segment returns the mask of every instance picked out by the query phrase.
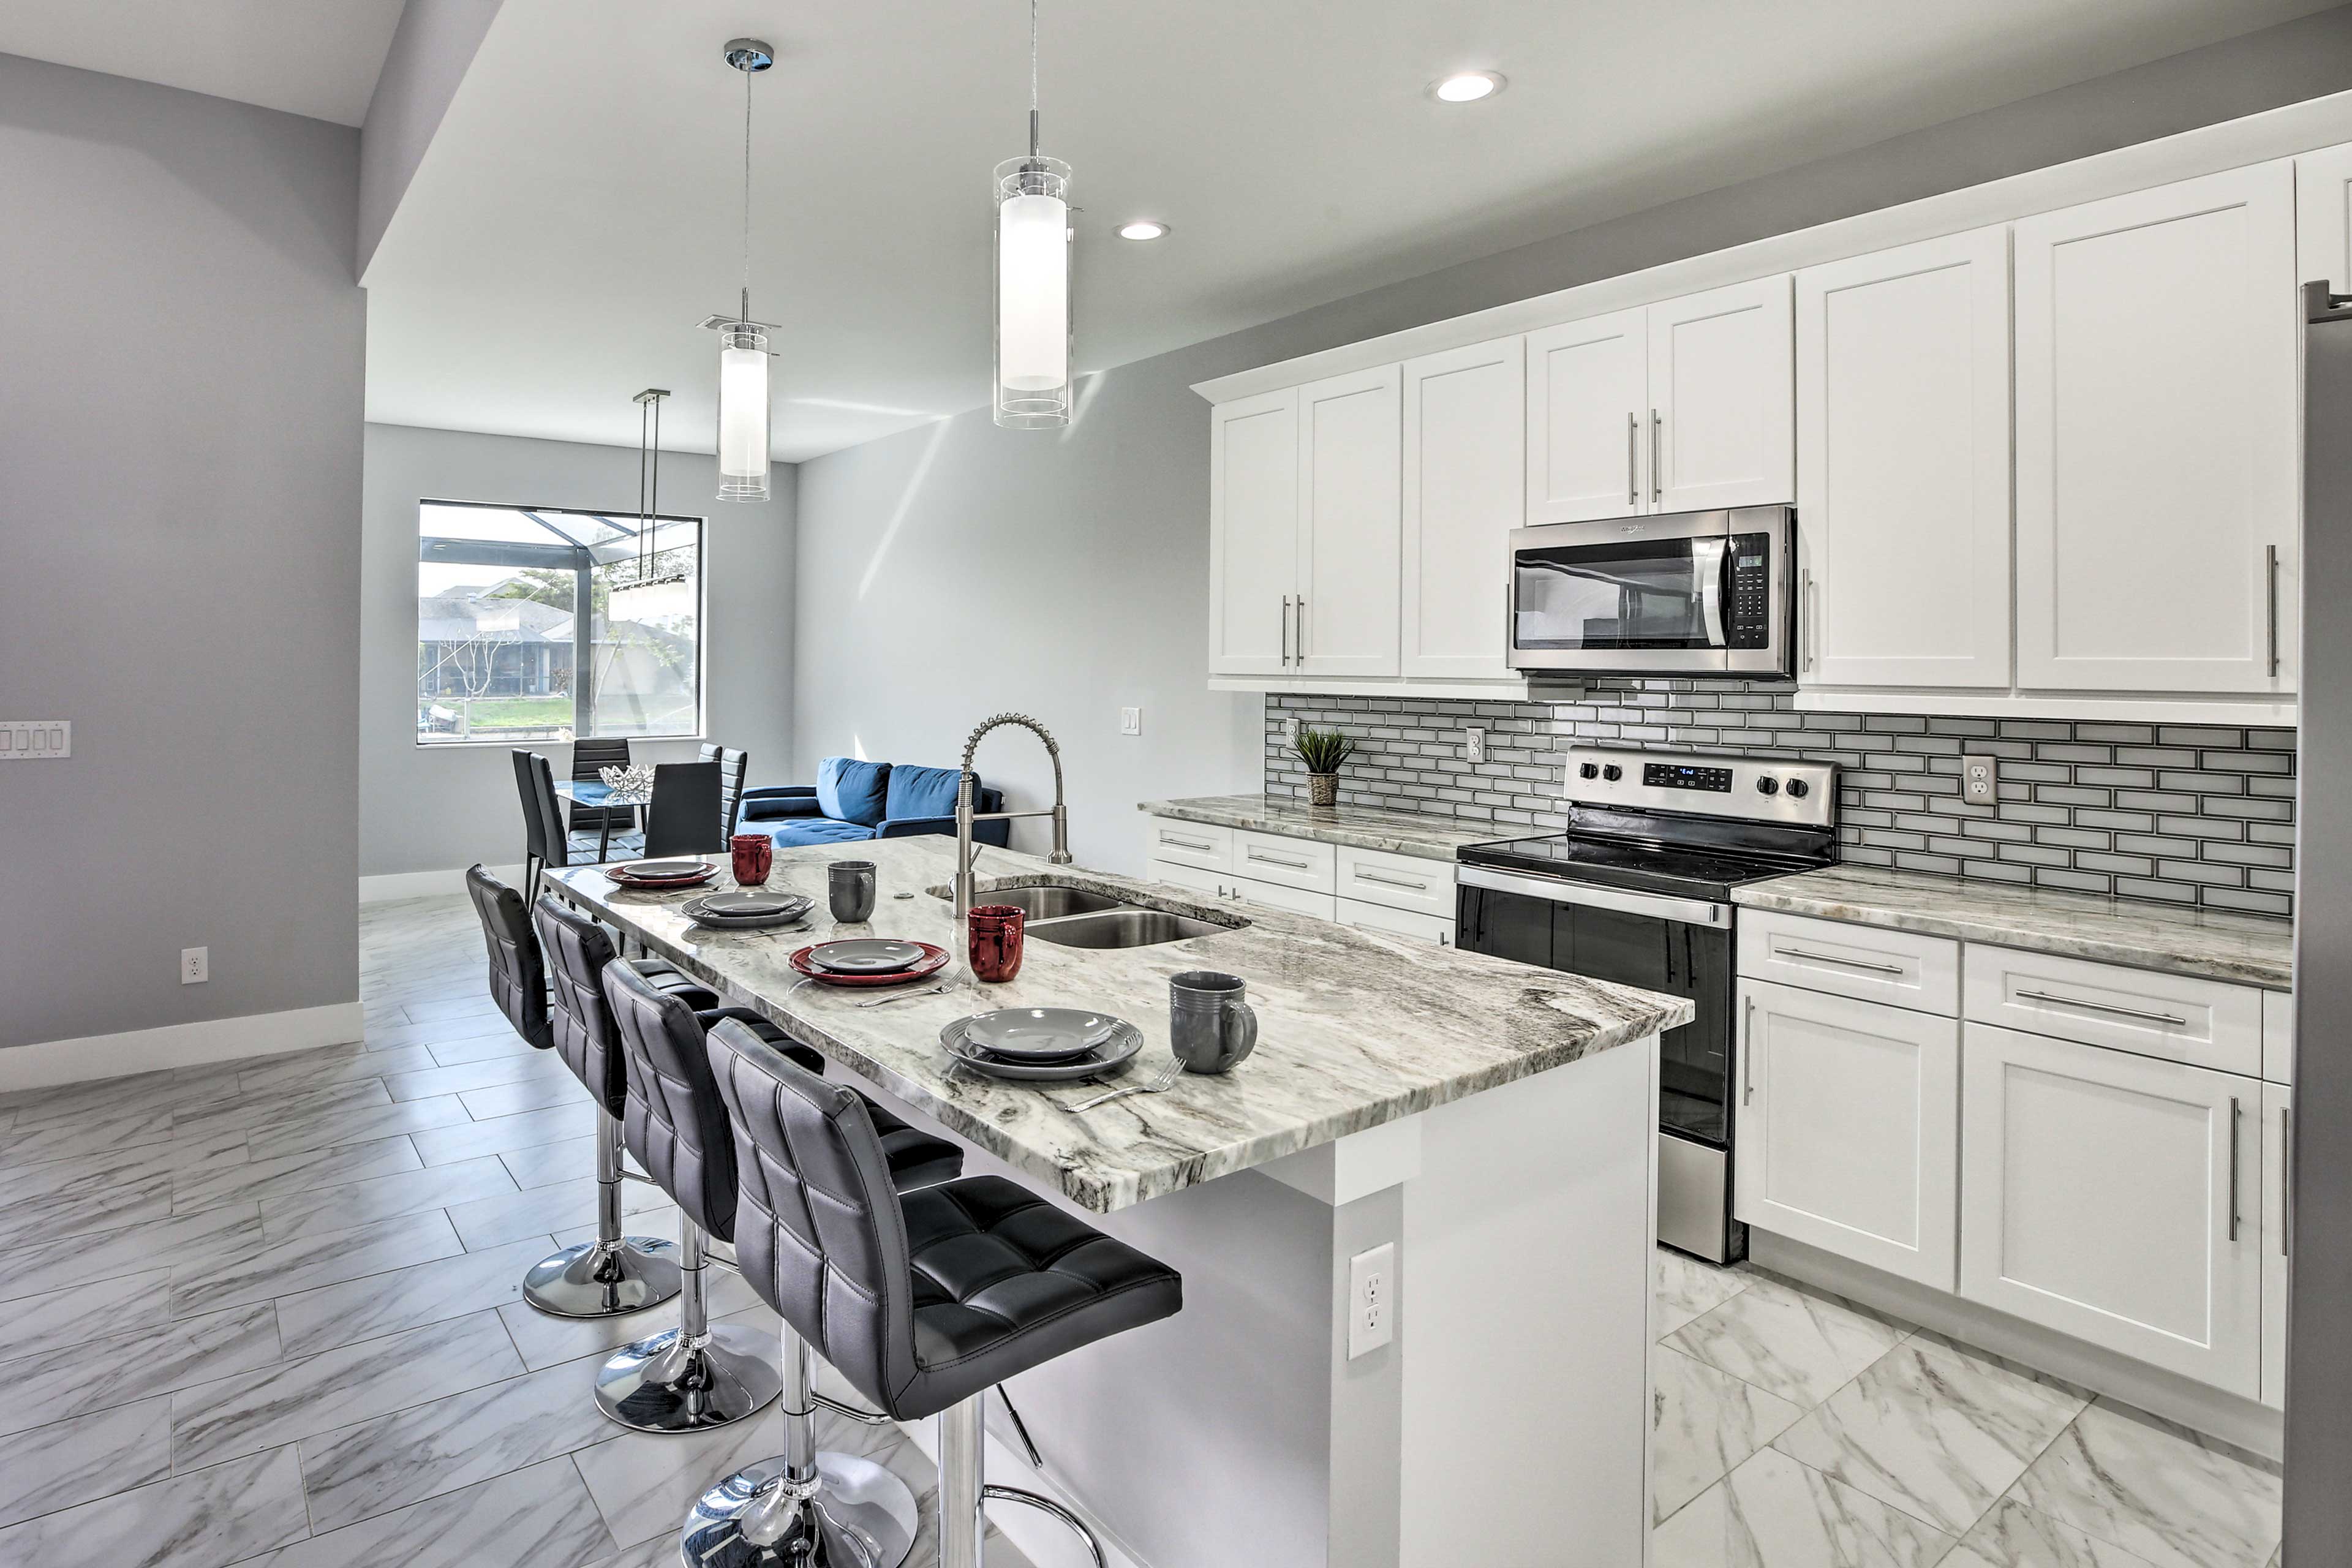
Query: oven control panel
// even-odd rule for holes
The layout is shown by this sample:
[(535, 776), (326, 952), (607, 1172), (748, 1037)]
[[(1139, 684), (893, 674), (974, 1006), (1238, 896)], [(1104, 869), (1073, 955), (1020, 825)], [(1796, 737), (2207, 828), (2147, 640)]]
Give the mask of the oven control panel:
[(1727, 767), (1651, 762), (1643, 764), (1642, 782), (1646, 787), (1729, 794), (1732, 789), (1732, 770)]
[(1566, 753), (1564, 798), (1574, 803), (1626, 809), (1674, 811), (1767, 823), (1821, 827), (1834, 826), (1837, 790), (1835, 764), (1772, 757), (1711, 756), (1580, 746)]

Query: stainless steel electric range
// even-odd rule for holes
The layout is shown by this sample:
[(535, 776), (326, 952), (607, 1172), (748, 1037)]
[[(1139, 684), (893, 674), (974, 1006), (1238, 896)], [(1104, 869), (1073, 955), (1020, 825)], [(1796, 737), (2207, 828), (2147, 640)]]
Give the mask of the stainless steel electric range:
[(1565, 791), (1570, 820), (1567, 833), (1465, 847), (1458, 850), (1457, 940), (1463, 947), (1569, 973), (1690, 997), (1696, 1018), (1662, 1037), (1658, 1239), (1716, 1263), (1746, 1256), (1746, 1228), (1731, 1217), (1737, 1147), (1735, 909), (1730, 892), (1740, 884), (1832, 865), (1836, 859), (1836, 766), (1768, 759), (1580, 748), (1569, 752)]

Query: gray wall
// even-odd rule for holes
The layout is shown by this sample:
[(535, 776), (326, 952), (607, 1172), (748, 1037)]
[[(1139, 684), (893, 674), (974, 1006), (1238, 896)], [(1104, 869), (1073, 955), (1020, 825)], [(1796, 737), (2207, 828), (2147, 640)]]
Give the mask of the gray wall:
[[(522, 826), (507, 743), (419, 747), (415, 741), (416, 504), (425, 499), (635, 510), (639, 461), (635, 449), (370, 424), (366, 425), (360, 679), (359, 874), (363, 876), (520, 862)], [(793, 782), (786, 763), (791, 692), (794, 515), (793, 468), (779, 464), (767, 504), (717, 503), (714, 458), (667, 452), (661, 464), (661, 510), (706, 517), (705, 710), (709, 737), (749, 752), (752, 784)], [(692, 759), (695, 742), (637, 743), (632, 754), (654, 762)], [(560, 777), (568, 773), (568, 746), (532, 742), (552, 758)]]
[[(1111, 370), (1082, 383), (1077, 422), (1058, 435), (996, 430), (984, 409), (803, 463), (793, 739), (803, 773), (828, 752), (950, 763), (975, 720), (1009, 706), (1035, 712), (1064, 741), (1078, 858), (1112, 868), (1141, 868), (1138, 799), (1255, 787), (1262, 771), (1259, 700), (1206, 691), (1208, 416), (1192, 382), (2038, 168), (2340, 89), (2352, 76), (2352, 6), (2346, 7), (1339, 301), (1215, 341)], [(992, 737), (977, 765), (1028, 805), (1043, 804), (1051, 786), (1041, 759), (1018, 737)], [(1146, 708), (1139, 739), (1118, 734), (1119, 706)], [(1023, 826), (1015, 844), (1041, 844), (1037, 829)]]
[(363, 274), (501, 5), (502, 0), (406, 0), (375, 87), (361, 132), (357, 268)]
[[(0, 1047), (352, 1001), (356, 995), (354, 742), (363, 311), (352, 268), (358, 133), (347, 128), (126, 79), (0, 55), (0, 717), (71, 720), (73, 756), (1, 771)], [(211, 948), (209, 984), (177, 984), (180, 949)]]

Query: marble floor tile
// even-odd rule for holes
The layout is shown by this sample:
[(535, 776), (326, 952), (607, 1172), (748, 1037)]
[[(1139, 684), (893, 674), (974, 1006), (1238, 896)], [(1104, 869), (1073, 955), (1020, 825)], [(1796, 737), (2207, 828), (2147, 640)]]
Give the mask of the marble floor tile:
[(14, 1433), (94, 1411), (129, 1404), (278, 1362), (281, 1355), (275, 1310), (267, 1302), (157, 1326), (127, 1335), (93, 1339), (71, 1347), (0, 1362), (0, 1434)]
[(172, 1310), (174, 1317), (186, 1316), (284, 1295), (457, 1253), (463, 1247), (442, 1212), (431, 1211), (340, 1230), (225, 1244), (210, 1254), (178, 1264), (173, 1272)]
[(174, 1109), (167, 1102), (142, 1104), (17, 1127), (0, 1138), (0, 1171), (73, 1156), (105, 1152), (171, 1141), (173, 1134)]
[(378, 1078), (436, 1066), (422, 1044), (376, 1049), (360, 1042), (287, 1054), (263, 1064), (239, 1072), (239, 1088), (246, 1094), (267, 1093), (311, 1083)]
[(453, 1038), (434, 1040), (426, 1047), (437, 1064), (447, 1067), (454, 1067), (492, 1058), (536, 1056), (538, 1050), (515, 1035), (504, 1019), (499, 1018), (503, 1033), (485, 1032)]
[(286, 1355), (292, 1358), (512, 1304), (520, 1311), (534, 1310), (519, 1300), (522, 1276), (532, 1264), (555, 1250), (551, 1236), (540, 1235), (500, 1247), (461, 1254), (278, 1298), (275, 1303)]
[(578, 1101), (593, 1103), (587, 1089), (567, 1071), (556, 1074), (544, 1074), (510, 1083), (460, 1092), (458, 1097), (477, 1121), (488, 1120)]
[(1758, 1277), (1743, 1290), (1660, 1342), (1738, 1378), (1808, 1407), (1817, 1405), (1904, 1339), (1909, 1329), (1840, 1299)]
[(2146, 1559), (2157, 1568), (2262, 1568), (2281, 1534), (2282, 1484), (2273, 1470), (2164, 1421), (2101, 1399), (2092, 1404), (2024, 1475), (2011, 1494), (2015, 1500)]
[(2049, 1515), (2039, 1512), (2011, 1500), (2002, 1500), (1976, 1522), (1939, 1568), (2152, 1568), (2146, 1559), (2089, 1535)]
[(381, 1025), (371, 1023), (365, 1032), (364, 1045), (372, 1051), (380, 1053), (406, 1048), (422, 1048), (430, 1053), (437, 1044), (473, 1038), (504, 1037), (509, 1039), (516, 1039), (510, 1023), (496, 1012), (487, 1016), (457, 1021), (416, 1023), (403, 1020)]
[(131, 1182), (100, 1184), (0, 1205), (0, 1253), (39, 1239), (78, 1236), (167, 1217), (172, 1214), (173, 1178), (168, 1174)]
[[(629, 1213), (626, 1234), (678, 1242), (681, 1238), (678, 1211), (674, 1204), (665, 1204), (660, 1206)], [(568, 1247), (595, 1238), (594, 1226), (583, 1226), (555, 1232), (555, 1239), (560, 1247)]]
[(1723, 1478), (1804, 1415), (1802, 1408), (1666, 1347), (1653, 1349), (1652, 1451), (1653, 1522), (1660, 1522)]
[(594, 1132), (599, 1110), (584, 1100), (572, 1104), (482, 1121), (467, 1121), (460, 1125), (448, 1125), (416, 1134), (415, 1142), (426, 1164), (448, 1163), (460, 1160), (504, 1152)]
[(1754, 1277), (1742, 1270), (1718, 1268), (1662, 1247), (1654, 1252), (1653, 1336), (1663, 1339), (1744, 1290)]
[(337, 1147), (311, 1149), (296, 1153), (175, 1173), (173, 1179), (173, 1211), (184, 1214), (224, 1202), (276, 1198), (394, 1173), (421, 1169), (422, 1163), (405, 1136)]
[(19, 1565), (105, 1564), (107, 1568), (220, 1568), (304, 1537), (309, 1530), (295, 1450), (284, 1448), (163, 1480), (104, 1500), (55, 1511), (0, 1531), (0, 1564)]
[[(520, 1237), (596, 1224), (600, 1188), (593, 1176), (449, 1206), (447, 1215), (468, 1251), (496, 1247)], [(669, 1198), (660, 1188), (624, 1182), (621, 1194), (624, 1215), (671, 1205)]]
[(259, 1205), (265, 1230), (273, 1241), (328, 1230), (336, 1230), (514, 1193), (513, 1183), (498, 1159), (487, 1157), (439, 1166), (420, 1165), (375, 1177), (266, 1199)]
[(309, 1150), (369, 1142), (443, 1128), (469, 1120), (461, 1103), (452, 1096), (349, 1109), (294, 1122), (274, 1124), (253, 1131), (247, 1140), (252, 1158), (268, 1159)]
[(1822, 1476), (1768, 1447), (1653, 1531), (1651, 1568), (1926, 1568), (1942, 1560), (1953, 1542), (1950, 1535)]
[(307, 1121), (336, 1112), (390, 1104), (393, 1099), (381, 1078), (366, 1078), (354, 1080), (306, 1081), (237, 1099), (194, 1112), (180, 1112), (180, 1122), (184, 1129), (211, 1131), (234, 1128), (247, 1131)]
[(14, 1125), (18, 1130), (65, 1121), (79, 1121), (89, 1117), (114, 1115), (134, 1108), (193, 1109), (237, 1098), (233, 1077), (225, 1084), (194, 1085), (175, 1072), (163, 1071), (16, 1091), (5, 1101), (17, 1111)]
[(394, 1076), (385, 1085), (395, 1100), (415, 1100), (549, 1077), (551, 1073), (574, 1082), (560, 1056), (551, 1051), (534, 1050), (528, 1057), (499, 1057), (452, 1067), (436, 1067)]
[(471, 994), (442, 1000), (404, 1003), (404, 1010), (411, 1020), (418, 1023), (496, 1015), (496, 1009), (484, 992), (477, 991)]
[(587, 1568), (611, 1559), (617, 1548), (572, 1464), (560, 1457), (313, 1538), (254, 1563), (249, 1568)]
[(124, 1185), (194, 1171), (244, 1163), (246, 1138), (241, 1132), (194, 1133), (183, 1131), (163, 1142), (59, 1158), (0, 1172), (0, 1202), (11, 1205)]
[(778, 1407), (772, 1405), (761, 1415), (712, 1432), (684, 1436), (624, 1432), (605, 1442), (577, 1451), (571, 1457), (615, 1542), (628, 1545), (675, 1531), (697, 1497), (717, 1480), (737, 1469), (782, 1452), (784, 1426)]
[(10, 1303), (5, 1310), (7, 1352), (14, 1355), (35, 1356), (97, 1339), (110, 1338), (164, 1325), (168, 1318), (169, 1269), (158, 1268), (71, 1286)]
[(172, 1396), (172, 1447), (176, 1468), (183, 1472), (318, 1435), (352, 1423), (522, 1374), (521, 1363), (494, 1313), (485, 1312), (278, 1363), (263, 1371), (182, 1390)]
[(593, 1134), (500, 1153), (498, 1157), (506, 1166), (518, 1187), (526, 1190), (594, 1175), (596, 1139)]
[(2021, 1476), (2084, 1406), (2086, 1399), (2051, 1387), (1951, 1346), (1915, 1337), (1886, 1354), (1780, 1436), (1773, 1446), (1812, 1468), (1954, 1534), (1964, 1531)]
[(84, 1237), (58, 1238), (26, 1245), (11, 1254), (0, 1274), (0, 1301), (48, 1293), (74, 1285), (163, 1268), (174, 1268), (224, 1248), (258, 1244), (262, 1232), (257, 1205), (234, 1204)]
[[(675, 1300), (620, 1317), (595, 1319), (562, 1319), (541, 1313), (520, 1300), (498, 1309), (526, 1365), (535, 1370), (592, 1356), (600, 1356), (677, 1323)], [(743, 1322), (764, 1335), (778, 1332), (780, 1321), (733, 1269), (710, 1269), (708, 1289), (709, 1312), (713, 1319)]]
[(0, 1525), (5, 1525), (160, 1480), (172, 1474), (169, 1396), (99, 1411), (0, 1437)]

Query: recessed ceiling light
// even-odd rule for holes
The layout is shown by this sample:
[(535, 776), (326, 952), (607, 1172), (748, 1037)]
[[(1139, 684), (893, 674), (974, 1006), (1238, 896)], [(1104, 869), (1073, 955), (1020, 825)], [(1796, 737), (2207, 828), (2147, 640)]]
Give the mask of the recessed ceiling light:
[(1163, 237), (1170, 232), (1170, 226), (1158, 220), (1141, 219), (1123, 224), (1117, 231), (1119, 237), (1126, 239), (1140, 241), (1154, 240)]
[(1470, 102), (1488, 98), (1501, 91), (1506, 84), (1506, 79), (1498, 73), (1488, 71), (1472, 71), (1454, 74), (1432, 84), (1431, 91), (1435, 98), (1445, 102)]

